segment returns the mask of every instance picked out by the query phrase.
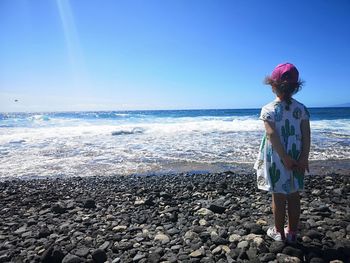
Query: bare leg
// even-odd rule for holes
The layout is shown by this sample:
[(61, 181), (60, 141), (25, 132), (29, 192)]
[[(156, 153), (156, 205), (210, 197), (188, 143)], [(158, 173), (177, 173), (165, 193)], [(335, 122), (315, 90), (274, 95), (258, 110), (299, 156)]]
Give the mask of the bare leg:
[(296, 232), (298, 228), (299, 221), (300, 215), (300, 197), (299, 192), (296, 192), (292, 193), (287, 196), (288, 206), (288, 226), (290, 231)]
[(275, 225), (276, 229), (281, 235), (282, 239), (285, 239), (284, 230), (285, 219), (286, 213), (286, 200), (287, 198), (285, 194), (277, 193), (273, 193), (272, 196), (272, 208), (274, 216)]

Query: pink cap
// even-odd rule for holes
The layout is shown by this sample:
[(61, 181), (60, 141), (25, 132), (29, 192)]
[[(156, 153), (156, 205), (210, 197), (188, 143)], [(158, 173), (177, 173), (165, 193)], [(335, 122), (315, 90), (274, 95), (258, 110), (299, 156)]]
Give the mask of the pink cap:
[(286, 81), (289, 83), (298, 83), (299, 73), (297, 69), (293, 64), (289, 63), (284, 63), (276, 66), (271, 75), (270, 78), (275, 81)]

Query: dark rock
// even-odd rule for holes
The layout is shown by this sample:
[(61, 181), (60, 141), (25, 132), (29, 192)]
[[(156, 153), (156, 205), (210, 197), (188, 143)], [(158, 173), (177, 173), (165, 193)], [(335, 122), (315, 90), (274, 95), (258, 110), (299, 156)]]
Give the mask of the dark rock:
[(211, 205), (207, 208), (210, 210), (215, 213), (221, 214), (225, 212), (226, 208), (222, 206), (215, 204), (209, 204)]
[(323, 259), (325, 259), (327, 261), (336, 260), (334, 259), (339, 259), (341, 256), (336, 249), (332, 248), (328, 248), (327, 250), (327, 248), (322, 251), (323, 253)]
[(199, 235), (199, 236), (203, 242), (207, 242), (207, 239), (208, 241), (211, 237), (210, 233), (205, 231), (206, 232), (201, 232)]
[(52, 232), (48, 227), (44, 227), (40, 229), (38, 236), (40, 238), (45, 238), (49, 236), (49, 235), (53, 233)]
[(174, 213), (171, 213), (169, 217), (169, 221), (173, 222), (177, 222), (178, 220), (178, 214), (176, 212), (172, 212)]
[[(184, 262), (188, 262), (190, 259), (189, 255), (185, 254), (178, 254), (177, 259), (179, 261)], [(202, 261), (200, 262), (205, 261), (203, 257), (201, 260)]]
[(231, 258), (235, 259), (238, 258), (239, 254), (240, 256), (241, 250), (242, 249), (233, 248), (235, 249), (231, 249), (231, 251), (227, 254), (229, 254)]
[(92, 256), (93, 260), (97, 263), (105, 263), (103, 262), (107, 261), (107, 256), (105, 251), (101, 249), (95, 249), (97, 250), (93, 251)]
[(248, 256), (246, 252), (247, 251), (242, 250), (237, 258), (239, 260), (249, 260)]
[(349, 223), (346, 227), (346, 231), (350, 236), (350, 225)]
[(85, 247), (81, 247), (77, 249), (74, 254), (80, 257), (87, 257), (87, 256), (89, 253), (89, 248)]
[(228, 187), (228, 186), (227, 182), (221, 182), (219, 186), (221, 189), (227, 189)]
[(330, 213), (331, 212), (328, 206), (324, 205), (322, 205), (317, 208), (314, 209), (318, 212), (325, 213)]
[(227, 237), (228, 239), (228, 231), (225, 229), (220, 229), (218, 233), (219, 236), (226, 239)]
[(254, 260), (258, 258), (257, 257), (258, 252), (256, 248), (254, 248), (250, 247), (246, 252), (247, 255), (250, 261), (254, 259)]
[(120, 250), (124, 251), (133, 248), (133, 244), (130, 242), (124, 241), (122, 241), (118, 243), (113, 246), (112, 250), (117, 253)]
[(318, 257), (315, 257), (311, 258), (312, 259), (308, 262), (313, 263), (327, 263), (321, 258)]
[(55, 247), (51, 246), (44, 252), (41, 258), (41, 262), (44, 263), (59, 263), (63, 261), (64, 256), (63, 252), (58, 248), (53, 248)]
[(144, 202), (145, 205), (150, 206), (154, 206), (155, 204), (154, 199), (150, 197), (151, 198), (146, 198)]
[(0, 258), (0, 263), (4, 263), (9, 262), (11, 261), (11, 257), (9, 255), (5, 254), (3, 255), (1, 255)]
[(302, 262), (301, 261), (300, 259), (296, 257), (292, 257), (292, 256), (280, 253), (278, 253), (277, 256), (277, 261), (280, 262), (298, 263)]
[(249, 234), (247, 233), (249, 232), (245, 229), (239, 229), (235, 231), (234, 232), (234, 233), (239, 235), (242, 236)]
[(108, 241), (106, 241), (98, 248), (102, 250), (107, 250), (108, 246), (109, 248), (110, 242)]
[(322, 237), (322, 234), (319, 232), (315, 230), (310, 230), (304, 234), (312, 239), (319, 239), (319, 241)]
[(151, 253), (159, 254), (161, 256), (165, 255), (164, 254), (164, 249), (161, 247), (156, 247), (154, 251)]
[(270, 253), (275, 253), (273, 254), (281, 253), (285, 246), (286, 245), (282, 242), (278, 241), (273, 241), (275, 242), (272, 242), (269, 248)]
[(284, 248), (282, 252), (284, 254), (299, 258), (300, 259), (302, 260), (303, 258), (303, 251), (299, 249), (289, 246), (288, 246)]
[(69, 252), (70, 252), (76, 248), (76, 245), (74, 244), (68, 244), (65, 246), (65, 250)]
[(268, 262), (272, 261), (276, 259), (276, 255), (272, 253), (267, 253), (259, 255), (259, 260), (262, 262)]
[(27, 226), (29, 227), (30, 226), (38, 224), (37, 223), (37, 221), (33, 219), (29, 219), (27, 222)]
[(172, 236), (173, 235), (179, 234), (181, 232), (179, 230), (175, 228), (172, 228), (168, 230), (167, 233), (168, 234)]
[[(339, 242), (341, 243), (341, 247), (343, 248), (342, 252), (344, 253), (345, 257), (350, 259), (350, 240), (348, 239), (346, 240), (341, 241), (343, 242)], [(338, 251), (337, 243), (338, 244), (336, 241), (335, 247)]]
[(205, 227), (203, 226), (193, 226), (192, 229), (193, 232), (197, 233), (201, 233), (205, 231)]
[(15, 231), (14, 230), (14, 234), (19, 235), (21, 235), (27, 231), (27, 226), (25, 225), (19, 228)]
[[(0, 181), (0, 196), (2, 216), (0, 222), (0, 263), (5, 262), (83, 262), (94, 263), (108, 261), (132, 263), (159, 262), (236, 262), (276, 262), (278, 254), (297, 262), (327, 262), (338, 259), (345, 263), (350, 256), (350, 243), (347, 239), (350, 232), (350, 215), (347, 210), (348, 197), (346, 193), (350, 190), (350, 177), (332, 175), (331, 180), (322, 176), (309, 176), (305, 179), (308, 187), (302, 201), (301, 236), (296, 244), (277, 243), (267, 237), (265, 231), (273, 219), (270, 208), (271, 196), (262, 194), (256, 190), (256, 181), (253, 175), (228, 176), (220, 173), (216, 174), (187, 176), (189, 174), (150, 176), (69, 178), (33, 180), (14, 180), (4, 189), (4, 183)], [(223, 210), (214, 212), (208, 209), (201, 215), (195, 213), (208, 206), (208, 202), (214, 204)], [(154, 237), (160, 233), (167, 235), (167, 242), (158, 242)], [(91, 252), (97, 248), (103, 251), (100, 259), (95, 260), (97, 252), (93, 256)], [(125, 225), (125, 229), (119, 232), (112, 229)], [(143, 200), (142, 205), (135, 206), (135, 200)], [(338, 188), (343, 188), (341, 196), (336, 193)], [(321, 189), (316, 196), (310, 193)], [(219, 187), (222, 182), (226, 187)], [(86, 199), (91, 199), (90, 206)]]
[(68, 210), (61, 204), (63, 203), (57, 203), (52, 206), (52, 210), (54, 213), (61, 214), (65, 213)]
[(172, 199), (173, 196), (171, 194), (164, 192), (160, 192), (159, 196), (165, 199)]
[(140, 253), (137, 254), (134, 256), (132, 261), (134, 262), (138, 262), (143, 259), (147, 257), (146, 256), (145, 254), (138, 254)]
[(255, 223), (246, 223), (245, 225), (244, 223), (244, 228), (248, 230), (249, 233), (260, 235), (260, 234), (264, 234), (264, 231), (263, 231), (261, 226)]
[(86, 199), (85, 201), (84, 199), (83, 207), (85, 208), (92, 209), (96, 208), (96, 205), (94, 200), (92, 199)]
[(313, 258), (322, 258), (322, 249), (317, 247), (304, 247), (303, 250), (305, 251), (306, 255), (305, 257), (307, 261), (309, 261)]
[(226, 239), (218, 236), (214, 236), (212, 237), (211, 238), (212, 242), (216, 245), (224, 245), (229, 244), (229, 241)]
[[(163, 258), (167, 259), (165, 260), (171, 263), (175, 263), (177, 262), (177, 258), (175, 254), (166, 254), (168, 255), (164, 255)], [(196, 261), (194, 262), (198, 262), (200, 261)]]
[(77, 256), (70, 254), (68, 254), (63, 258), (62, 263), (79, 263), (84, 262), (84, 259), (81, 258)]
[(242, 241), (241, 241), (237, 244), (237, 248), (247, 250), (245, 249), (249, 248), (249, 242), (245, 240), (244, 240)]
[(70, 200), (68, 201), (67, 201), (66, 205), (66, 209), (69, 210), (73, 209), (75, 207), (75, 203), (74, 200)]

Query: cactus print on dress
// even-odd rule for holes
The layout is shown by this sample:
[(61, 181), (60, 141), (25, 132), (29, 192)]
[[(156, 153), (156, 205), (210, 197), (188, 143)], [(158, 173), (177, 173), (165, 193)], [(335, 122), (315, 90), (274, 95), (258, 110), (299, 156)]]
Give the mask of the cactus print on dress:
[(293, 117), (296, 119), (300, 119), (302, 114), (302, 112), (300, 108), (298, 107), (294, 109), (293, 113)]
[(274, 117), (276, 123), (277, 122), (278, 122), (282, 120), (283, 114), (283, 107), (281, 103), (277, 103), (275, 106), (274, 113), (275, 119)]
[[(302, 174), (286, 169), (278, 154), (274, 151), (270, 141), (266, 135), (264, 134), (260, 147), (258, 158), (254, 166), (257, 171), (257, 180), (259, 189), (277, 193), (282, 193), (287, 194), (303, 190), (304, 188), (304, 174)], [(309, 120), (309, 113), (306, 107), (296, 100), (292, 99), (292, 103), (288, 105), (290, 110), (286, 110), (286, 102), (281, 102), (276, 100), (264, 106), (261, 111), (260, 118), (261, 120), (270, 122), (274, 124), (275, 128), (279, 135), (282, 144), (285, 150), (293, 159), (298, 160), (301, 152), (302, 140), (301, 127), (301, 120)]]

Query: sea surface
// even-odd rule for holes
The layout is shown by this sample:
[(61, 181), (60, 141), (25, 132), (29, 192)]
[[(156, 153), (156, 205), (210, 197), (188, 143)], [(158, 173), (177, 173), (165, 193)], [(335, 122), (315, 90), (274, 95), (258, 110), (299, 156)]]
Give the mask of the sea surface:
[[(256, 158), (261, 138), (264, 132), (263, 123), (258, 118), (261, 109), (220, 109), (216, 110), (188, 110), (140, 111), (82, 112), (20, 113), (0, 113), (0, 178), (17, 177), (54, 177), (75, 176), (147, 174), (190, 172), (218, 172), (230, 170), (238, 164), (253, 164)], [(338, 160), (350, 158), (350, 108), (310, 108), (312, 136), (311, 160)]]

